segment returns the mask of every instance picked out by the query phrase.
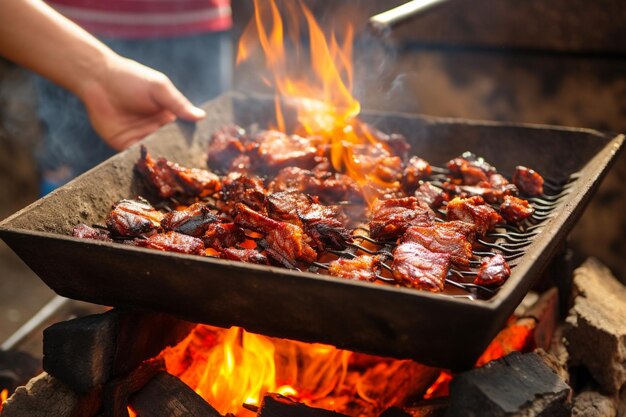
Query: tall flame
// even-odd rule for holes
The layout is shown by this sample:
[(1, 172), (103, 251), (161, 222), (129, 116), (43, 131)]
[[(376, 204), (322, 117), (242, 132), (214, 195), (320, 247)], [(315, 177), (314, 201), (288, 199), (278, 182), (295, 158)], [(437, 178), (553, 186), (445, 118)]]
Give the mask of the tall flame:
[[(254, 51), (261, 50), (270, 75), (264, 80), (276, 89), (276, 129), (287, 132), (281, 105), (282, 101), (293, 104), (297, 113), (298, 126), (294, 129), (297, 134), (320, 137), (330, 146), (330, 158), (334, 168), (351, 176), (364, 191), (366, 199), (371, 200), (377, 196), (373, 189), (396, 189), (399, 185), (395, 179), (388, 179), (380, 176), (371, 164), (365, 163), (359, 149), (363, 145), (373, 145), (388, 151), (387, 146), (372, 135), (368, 127), (357, 118), (360, 111), (360, 103), (352, 96), (353, 80), (353, 69), (352, 60), (354, 31), (351, 25), (347, 24), (341, 43), (333, 33), (327, 38), (310, 11), (303, 3), (287, 2), (288, 21), (286, 26), (274, 0), (267, 1), (255, 0), (255, 15), (246, 28), (239, 42), (237, 64), (250, 59)], [(299, 40), (301, 27), (298, 16), (303, 16), (309, 39), (309, 54), (306, 60), (302, 52)]]

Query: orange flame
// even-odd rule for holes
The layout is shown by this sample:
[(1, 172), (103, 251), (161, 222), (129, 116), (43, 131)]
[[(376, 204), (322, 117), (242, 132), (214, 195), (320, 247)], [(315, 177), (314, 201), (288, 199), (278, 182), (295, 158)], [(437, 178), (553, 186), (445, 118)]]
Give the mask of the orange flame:
[(130, 406), (127, 406), (127, 410), (129, 415), (129, 417), (137, 417), (138, 415), (136, 411)]
[[(287, 132), (280, 97), (287, 103), (295, 105), (298, 123), (294, 130), (297, 134), (320, 137), (329, 146), (332, 165), (336, 170), (350, 175), (364, 191), (365, 198), (370, 202), (379, 195), (381, 190), (396, 189), (400, 186), (396, 178), (385, 178), (374, 168), (381, 158), (368, 158), (363, 153), (363, 145), (375, 145), (381, 153), (392, 156), (386, 144), (379, 141), (357, 117), (360, 112), (360, 103), (352, 96), (353, 78), (352, 53), (354, 32), (352, 26), (348, 24), (341, 43), (333, 33), (327, 38), (309, 9), (301, 3), (288, 3), (288, 25), (284, 24), (279, 10), (274, 0), (266, 2), (255, 0), (255, 15), (244, 31), (239, 43), (237, 59), (238, 65), (252, 57), (255, 50), (262, 50), (266, 66), (271, 73), (271, 77), (264, 79), (277, 90), (276, 105), (276, 129)], [(303, 16), (308, 30), (310, 49), (309, 59), (304, 63), (299, 44), (300, 26), (297, 16)], [(301, 71), (307, 63), (311, 71)], [(291, 47), (288, 55), (286, 45)]]
[(247, 413), (242, 404), (260, 405), (263, 395), (269, 392), (277, 393), (304, 401), (325, 397), (344, 379), (350, 353), (328, 346), (317, 344), (308, 345), (295, 342), (276, 340), (247, 332), (237, 327), (225, 330), (199, 325), (185, 340), (175, 347), (167, 349), (162, 353), (168, 372), (178, 376), (222, 414), (231, 413), (238, 416), (243, 416)]
[(2, 411), (3, 405), (3, 404), (8, 398), (8, 393), (9, 393), (8, 389), (2, 389), (4, 390), (0, 391), (0, 411)]
[[(164, 350), (161, 354), (168, 372), (178, 377), (206, 400), (222, 414), (231, 414), (238, 417), (253, 417), (253, 413), (245, 408), (243, 404), (260, 406), (264, 395), (268, 393), (277, 393), (313, 407), (329, 409), (342, 413), (362, 417), (378, 416), (383, 409), (393, 405), (401, 406), (406, 404), (394, 402), (420, 395), (425, 391), (420, 378), (403, 380), (424, 367), (411, 361), (390, 359), (355, 353), (320, 344), (311, 344), (256, 335), (239, 328), (222, 329), (205, 325), (199, 325), (181, 342), (175, 346)], [(385, 382), (396, 380), (394, 395), (381, 395), (387, 390)], [(397, 385), (399, 380), (403, 381), (401, 385)]]

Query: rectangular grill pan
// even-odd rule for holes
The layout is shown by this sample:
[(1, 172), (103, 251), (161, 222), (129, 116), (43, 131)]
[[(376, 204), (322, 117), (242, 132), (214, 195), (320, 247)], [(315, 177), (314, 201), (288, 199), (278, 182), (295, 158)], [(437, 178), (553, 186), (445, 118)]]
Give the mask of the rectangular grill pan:
[[(145, 193), (132, 170), (139, 155), (138, 145), (131, 147), (0, 223), (0, 236), (44, 282), (60, 295), (103, 305), (168, 312), (188, 320), (225, 327), (237, 325), (258, 333), (310, 342), (320, 342), (366, 353), (412, 359), (431, 365), (454, 369), (469, 368), (498, 331), (539, 276), (574, 224), (622, 145), (625, 138), (584, 129), (478, 122), (400, 114), (365, 113), (361, 117), (384, 131), (403, 133), (413, 145), (413, 152), (437, 166), (467, 150), (483, 156), (509, 178), (517, 164), (531, 167), (553, 182), (567, 184), (565, 193), (516, 262), (510, 278), (494, 296), (487, 300), (460, 298), (408, 289), (337, 279), (311, 273), (152, 250), (124, 245), (72, 238), (71, 229), (78, 223), (101, 224), (114, 201)], [(209, 117), (197, 124), (179, 123), (167, 125), (143, 141), (153, 156), (161, 155), (187, 166), (205, 167), (206, 142), (214, 130), (233, 122), (246, 126), (256, 122), (264, 128), (273, 118), (273, 98), (228, 93), (204, 105)]]

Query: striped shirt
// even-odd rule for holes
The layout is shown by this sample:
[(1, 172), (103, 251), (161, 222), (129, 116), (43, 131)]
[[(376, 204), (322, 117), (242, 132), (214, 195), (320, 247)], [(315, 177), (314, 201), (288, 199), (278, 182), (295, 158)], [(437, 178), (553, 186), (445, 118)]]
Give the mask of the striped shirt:
[(59, 12), (93, 34), (107, 37), (120, 38), (135, 38), (139, 39), (176, 36), (227, 30), (232, 26), (230, 0), (48, 0), (49, 4)]

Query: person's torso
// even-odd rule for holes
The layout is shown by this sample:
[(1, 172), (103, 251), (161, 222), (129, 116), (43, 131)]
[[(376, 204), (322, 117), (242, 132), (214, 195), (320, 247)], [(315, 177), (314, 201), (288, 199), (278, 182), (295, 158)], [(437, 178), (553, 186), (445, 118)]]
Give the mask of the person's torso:
[(230, 0), (109, 0), (105, 1), (97, 0), (46, 0), (49, 4), (62, 14), (77, 23), (88, 31), (99, 36), (133, 39), (168, 37), (227, 30), (232, 26)]

